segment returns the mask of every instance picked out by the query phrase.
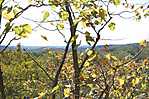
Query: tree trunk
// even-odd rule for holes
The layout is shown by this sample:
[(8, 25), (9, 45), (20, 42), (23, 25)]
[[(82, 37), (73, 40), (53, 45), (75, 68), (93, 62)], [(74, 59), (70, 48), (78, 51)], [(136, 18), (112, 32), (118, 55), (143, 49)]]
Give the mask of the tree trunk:
[(75, 99), (79, 99), (80, 91), (80, 83), (79, 76), (80, 76), (78, 63), (78, 59), (76, 45), (76, 41), (74, 41), (72, 45), (72, 49), (73, 61), (74, 75), (74, 80), (73, 78), (75, 86), (74, 93), (74, 97)]
[(0, 65), (0, 89), (1, 95), (1, 99), (6, 99), (6, 97), (4, 89), (3, 78), (2, 73), (3, 73)]
[[(80, 82), (79, 78), (80, 74), (78, 62), (78, 56), (77, 49), (76, 44), (77, 46), (76, 41), (76, 39), (74, 39), (74, 41), (72, 43), (72, 53), (73, 61), (74, 75), (73, 81), (74, 81), (75, 88), (73, 92), (74, 96), (74, 99), (79, 99), (80, 93)], [(73, 13), (70, 9), (71, 5), (68, 3), (66, 5), (66, 11), (67, 11), (69, 15), (68, 19), (70, 27), (71, 37), (75, 37), (76, 33), (76, 29), (78, 24), (74, 24), (73, 20), (72, 16), (73, 18), (72, 13)]]

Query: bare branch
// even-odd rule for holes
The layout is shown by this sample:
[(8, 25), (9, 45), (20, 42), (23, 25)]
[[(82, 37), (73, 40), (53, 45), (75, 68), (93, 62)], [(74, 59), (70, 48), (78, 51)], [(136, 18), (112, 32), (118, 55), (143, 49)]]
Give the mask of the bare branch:
[[(111, 21), (112, 17), (110, 17), (106, 22), (98, 31), (98, 32), (95, 31), (97, 35), (96, 41), (95, 42), (91, 48), (92, 51), (95, 47), (96, 47), (97, 43), (98, 42), (100, 38), (100, 34), (99, 34), (110, 21)], [(83, 61), (81, 65), (80, 66), (80, 72), (82, 70), (83, 66), (89, 57), (87, 54)]]
[(68, 51), (69, 47), (72, 37), (73, 36), (71, 36), (65, 48), (65, 51), (63, 57), (59, 66), (56, 72), (55, 78), (54, 79), (52, 83), (52, 88), (53, 88), (57, 85), (59, 76), (62, 68), (65, 62)]
[(43, 67), (31, 54), (25, 49), (23, 49), (28, 55), (37, 65), (47, 76), (51, 81), (53, 80), (47, 72)]
[(11, 43), (11, 42), (15, 40), (19, 40), (21, 38), (17, 38), (15, 37), (13, 38), (9, 41), (9, 42), (0, 52), (1, 53), (3, 53), (8, 47)]

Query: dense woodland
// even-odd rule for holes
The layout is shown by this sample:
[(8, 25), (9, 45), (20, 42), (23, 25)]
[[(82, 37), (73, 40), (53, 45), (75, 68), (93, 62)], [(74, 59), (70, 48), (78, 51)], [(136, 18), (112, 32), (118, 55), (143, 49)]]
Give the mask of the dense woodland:
[[(131, 58), (135, 57), (137, 51), (139, 51), (139, 45), (136, 47), (132, 44), (128, 45), (124, 45), (113, 47), (108, 50), (106, 46), (101, 47), (96, 49), (98, 53), (98, 56), (92, 56), (89, 60), (89, 62), (85, 64), (84, 72), (81, 72), (80, 81), (80, 86), (81, 90), (80, 95), (82, 98), (93, 99), (99, 98), (104, 88), (109, 87), (109, 88), (105, 95), (108, 94), (110, 98), (132, 99), (134, 97), (138, 99), (146, 99), (148, 96), (148, 91), (149, 85), (148, 81), (149, 69), (149, 60), (148, 56), (149, 47), (147, 47), (133, 60), (126, 64), (120, 64), (126, 62)], [(1, 67), (3, 71), (3, 76), (5, 87), (5, 92), (8, 99), (17, 98), (15, 99), (21, 98), (27, 96), (32, 98), (35, 97), (46, 99), (46, 97), (50, 97), (52, 93), (56, 93), (56, 99), (61, 99), (64, 97), (71, 97), (73, 88), (73, 75), (72, 58), (71, 60), (72, 54), (70, 50), (68, 54), (68, 58), (65, 63), (62, 69), (61, 74), (58, 85), (52, 89), (50, 87), (50, 83), (53, 76), (57, 67), (60, 63), (64, 50), (55, 48), (54, 50), (49, 48), (45, 49), (40, 49), (40, 53), (34, 50), (26, 52), (27, 51), (22, 49), (20, 45), (15, 49), (9, 49), (0, 55), (1, 62), (0, 60)], [(79, 53), (80, 59), (81, 61), (84, 56), (81, 54), (85, 51), (82, 50)], [(112, 55), (109, 55), (109, 50), (110, 52)], [(114, 54), (117, 56), (112, 56)]]
[[(110, 38), (105, 39), (101, 37), (104, 29), (110, 32), (114, 31), (117, 27), (115, 18), (121, 18), (127, 20), (141, 22), (142, 19), (147, 19), (149, 15), (149, 1), (145, 0), (146, 2), (134, 0), (0, 0), (0, 50), (0, 99), (33, 99), (31, 98), (40, 99), (149, 99), (149, 46), (147, 40), (137, 41), (140, 42), (136, 44), (120, 45), (111, 45), (105, 44), (102, 46), (98, 45), (101, 40), (114, 40)], [(12, 48), (11, 44), (19, 40), (24, 39), (30, 36), (30, 34), (40, 30), (45, 30), (51, 33), (56, 33), (61, 36), (66, 46), (62, 48), (45, 48), (37, 51), (22, 47), (20, 43), (15, 47)], [(34, 19), (31, 14), (28, 14), (32, 8), (39, 12), (39, 17)], [(41, 38), (48, 43), (48, 37), (41, 33)], [(81, 45), (84, 40), (87, 46), (86, 48)], [(85, 39), (78, 40), (81, 35)], [(19, 22), (20, 20), (24, 20), (23, 22)]]

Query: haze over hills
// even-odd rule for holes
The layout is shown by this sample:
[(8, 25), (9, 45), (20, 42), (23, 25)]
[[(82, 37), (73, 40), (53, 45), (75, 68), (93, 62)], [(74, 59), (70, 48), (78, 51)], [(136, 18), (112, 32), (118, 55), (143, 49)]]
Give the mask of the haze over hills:
[[(51, 49), (63, 49), (66, 47), (64, 46), (27, 46), (21, 45), (21, 48), (25, 49), (29, 49), (34, 51), (35, 50), (42, 50), (50, 48)], [(109, 47), (111, 50), (117, 48), (124, 48), (132, 46), (132, 47), (137, 48), (139, 47), (139, 44), (137, 43), (133, 43), (131, 44), (113, 44), (109, 45)], [(84, 45), (83, 46), (79, 46), (79, 50), (82, 50), (90, 47), (91, 46)], [(8, 49), (14, 49), (17, 47), (15, 46), (9, 46)], [(101, 48), (105, 45), (97, 45), (96, 49), (97, 48)], [(0, 45), (0, 49), (4, 48), (5, 46), (4, 45)], [(149, 46), (149, 41), (148, 44)]]
[[(129, 44), (121, 45), (123, 44), (117, 45), (109, 45), (109, 49), (111, 52), (111, 53), (120, 58), (124, 58), (124, 57), (129, 55), (130, 56), (134, 56), (139, 50), (140, 49), (140, 45), (137, 43), (132, 43), (134, 44)], [(40, 55), (42, 53), (48, 53), (46, 52), (50, 49), (52, 51), (63, 51), (65, 50), (65, 46), (44, 46), (46, 47), (40, 46), (21, 46), (21, 48), (26, 50)], [(149, 43), (148, 41), (147, 46), (141, 54), (142, 55), (139, 55), (140, 58), (144, 58), (149, 56)], [(104, 45), (97, 45), (96, 50), (102, 55), (104, 55), (105, 52), (102, 50), (104, 47)], [(80, 46), (78, 49), (79, 52), (85, 51), (85, 49), (89, 48), (89, 46)], [(9, 45), (8, 50), (15, 50), (16, 48), (16, 46), (10, 46)], [(6, 46), (0, 46), (0, 49), (2, 49)], [(71, 51), (71, 46), (70, 49)]]

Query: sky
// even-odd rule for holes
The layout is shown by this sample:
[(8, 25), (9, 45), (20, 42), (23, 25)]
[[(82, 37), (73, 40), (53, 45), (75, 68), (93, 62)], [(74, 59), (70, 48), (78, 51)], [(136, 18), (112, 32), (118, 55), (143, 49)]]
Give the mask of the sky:
[[(139, 42), (144, 39), (149, 41), (149, 28), (148, 30), (149, 24), (149, 18), (144, 18), (140, 21), (139, 22), (133, 19), (124, 19), (117, 16), (116, 15), (112, 21), (116, 23), (116, 29), (115, 31), (111, 31), (106, 27), (101, 33), (101, 38), (106, 39), (113, 39), (111, 40), (101, 40), (97, 43), (100, 44), (123, 44), (134, 43)], [(32, 32), (27, 38), (19, 40), (20, 41), (14, 41), (11, 45), (13, 46), (19, 44), (17, 43), (21, 43), (21, 45), (28, 46), (62, 46), (66, 45), (63, 38), (59, 33), (51, 31), (44, 30), (40, 28), (35, 31)], [(27, 10), (22, 16), (15, 21), (15, 23), (20, 24), (25, 22), (31, 24), (34, 28), (36, 25), (36, 24), (28, 20), (25, 20), (23, 17), (39, 20), (40, 16), (40, 14), (45, 8), (40, 9), (34, 8), (30, 8), (32, 9)], [(79, 35), (78, 39), (78, 43), (81, 39), (81, 44), (84, 45), (86, 45), (84, 36), (83, 35)], [(7, 44), (11, 37), (12, 39), (13, 35), (13, 34), (10, 33), (7, 37), (7, 39), (4, 43), (3, 41), (3, 45)], [(135, 0), (135, 3), (140, 3), (149, 2), (149, 0)], [(42, 34), (48, 38), (48, 41), (43, 40), (41, 37)], [(65, 34), (67, 39), (69, 38), (69, 35), (67, 31), (66, 32)], [(20, 0), (23, 7), (26, 3), (22, 1), (24, 0)], [(6, 19), (2, 19), (2, 24), (6, 23)], [(52, 18), (56, 16), (51, 16)], [(3, 25), (2, 28), (4, 27)], [(96, 35), (91, 35), (94, 36)], [(120, 8), (121, 10), (121, 7)]]

